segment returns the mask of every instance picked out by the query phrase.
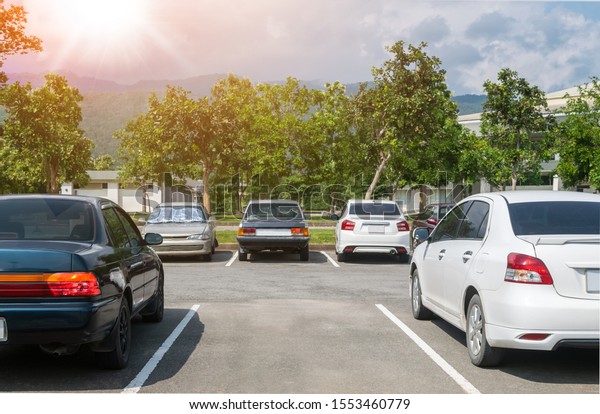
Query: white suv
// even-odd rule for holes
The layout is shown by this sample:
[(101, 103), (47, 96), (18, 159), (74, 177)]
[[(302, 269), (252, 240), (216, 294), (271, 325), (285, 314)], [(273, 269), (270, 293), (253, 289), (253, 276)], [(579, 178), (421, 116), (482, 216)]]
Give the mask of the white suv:
[(337, 220), (336, 229), (336, 252), (338, 261), (343, 263), (351, 254), (372, 253), (379, 253), (397, 255), (400, 262), (407, 263), (409, 258), (409, 225), (396, 202), (385, 200), (349, 200), (340, 216), (333, 215), (332, 219)]

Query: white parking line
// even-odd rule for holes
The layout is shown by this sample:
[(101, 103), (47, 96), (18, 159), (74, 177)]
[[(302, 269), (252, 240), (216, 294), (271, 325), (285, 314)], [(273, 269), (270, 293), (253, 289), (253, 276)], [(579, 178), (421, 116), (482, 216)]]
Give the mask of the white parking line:
[(332, 265), (338, 268), (341, 266), (332, 258), (325, 252), (324, 251), (320, 251), (321, 254), (325, 256)]
[(226, 264), (225, 267), (230, 267), (237, 258), (238, 256), (238, 252), (236, 251), (231, 258)]
[(401, 329), (408, 336), (444, 371), (468, 394), (480, 394), (480, 391), (474, 386), (455, 369), (438, 354), (424, 341), (413, 331), (401, 321), (384, 306), (380, 304), (376, 304), (377, 308)]
[(126, 386), (122, 392), (124, 394), (134, 394), (139, 391), (156, 367), (195, 314), (196, 314), (199, 307), (198, 303), (190, 309), (186, 315), (161, 346), (134, 379)]

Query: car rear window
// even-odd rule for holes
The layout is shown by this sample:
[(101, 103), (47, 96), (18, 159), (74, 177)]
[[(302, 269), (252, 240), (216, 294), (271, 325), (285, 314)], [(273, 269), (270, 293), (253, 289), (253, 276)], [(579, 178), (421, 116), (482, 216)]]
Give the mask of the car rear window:
[(25, 240), (63, 240), (88, 241), (93, 238), (94, 231), (92, 207), (89, 203), (75, 200), (34, 198), (5, 200), (0, 201), (0, 240), (20, 239)]
[(245, 214), (244, 219), (249, 221), (258, 220), (303, 220), (303, 214), (299, 205), (298, 204), (280, 203), (252, 203), (248, 205)]
[(589, 234), (600, 235), (600, 203), (568, 201), (564, 202), (554, 201), (556, 202), (533, 202), (508, 204), (509, 212), (513, 229), (515, 235), (556, 235), (579, 234)]
[(402, 216), (402, 214), (397, 204), (393, 203), (378, 203), (375, 201), (371, 202), (361, 202), (350, 204), (349, 214), (355, 215), (366, 220), (372, 216), (388, 218), (394, 218)]

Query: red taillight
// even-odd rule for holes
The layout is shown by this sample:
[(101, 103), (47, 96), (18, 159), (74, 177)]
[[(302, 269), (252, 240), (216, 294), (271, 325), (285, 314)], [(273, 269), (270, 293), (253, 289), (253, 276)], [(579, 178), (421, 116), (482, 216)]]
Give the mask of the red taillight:
[(403, 220), (396, 223), (397, 229), (399, 231), (409, 231), (409, 226), (408, 222)]
[(341, 225), (341, 230), (353, 231), (355, 227), (356, 223), (350, 220), (344, 220)]
[(549, 285), (553, 284), (553, 280), (545, 264), (538, 258), (523, 254), (513, 253), (509, 253), (507, 260), (507, 267), (505, 277), (505, 281), (519, 283), (525, 283), (544, 284)]
[(542, 341), (549, 337), (550, 335), (551, 334), (539, 333), (531, 333), (529, 334), (525, 334), (520, 336), (519, 339), (525, 340), (536, 341)]
[(292, 228), (291, 230), (291, 234), (297, 236), (303, 236), (307, 237), (309, 235), (309, 231), (308, 228)]
[(0, 275), (0, 296), (9, 297), (70, 297), (93, 296), (101, 294), (98, 282), (94, 274), (82, 272), (65, 272), (61, 273), (30, 275)]
[(255, 236), (256, 234), (256, 229), (254, 228), (239, 228), (238, 231), (238, 236)]

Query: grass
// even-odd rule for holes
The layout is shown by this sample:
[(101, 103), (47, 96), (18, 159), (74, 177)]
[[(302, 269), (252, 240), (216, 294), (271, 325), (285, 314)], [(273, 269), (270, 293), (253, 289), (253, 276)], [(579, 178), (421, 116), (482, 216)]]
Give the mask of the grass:
[[(310, 229), (310, 234), (311, 238), (310, 243), (317, 244), (335, 244), (335, 228), (327, 228), (325, 229)], [(237, 235), (237, 230), (221, 230), (217, 229), (217, 236), (219, 243), (237, 243), (236, 237)]]

